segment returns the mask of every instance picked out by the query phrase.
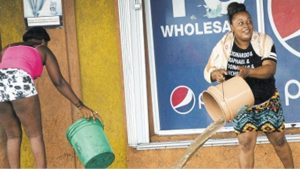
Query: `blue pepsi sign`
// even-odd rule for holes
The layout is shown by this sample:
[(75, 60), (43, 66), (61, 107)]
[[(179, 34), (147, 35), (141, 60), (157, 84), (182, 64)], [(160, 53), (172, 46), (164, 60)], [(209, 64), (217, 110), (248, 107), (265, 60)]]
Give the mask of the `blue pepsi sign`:
[[(261, 27), (265, 26), (268, 34), (272, 29), (266, 21), (264, 25), (260, 25), (262, 18), (260, 9), (258, 9), (258, 1), (248, 0), (150, 0), (150, 9), (151, 20), (147, 23), (151, 30), (153, 48), (150, 57), (150, 66), (151, 72), (155, 74), (152, 84), (156, 86), (152, 89), (156, 102), (154, 103), (154, 121), (158, 127), (156, 132), (165, 131), (170, 131), (176, 134), (176, 131), (185, 130), (192, 130), (206, 128), (212, 121), (205, 109), (201, 99), (202, 92), (208, 88), (210, 84), (205, 81), (203, 75), (203, 71), (213, 48), (223, 35), (230, 30), (230, 25), (227, 19), (227, 5), (232, 2), (237, 2), (244, 3), (251, 15), (255, 29), (259, 31)], [(279, 58), (277, 77), (280, 92), (284, 92), (284, 87), (288, 78), (299, 79), (293, 72), (285, 71), (281, 71), (286, 64), (283, 58)], [(298, 52), (299, 42), (299, 38), (294, 40), (291, 39), (285, 42)], [(299, 88), (295, 87), (289, 87), (292, 96), (299, 98)], [(300, 100), (293, 99), (289, 102), (294, 106), (286, 108), (289, 114), (289, 109), (300, 108), (294, 103)], [(299, 64), (299, 57), (293, 56), (289, 62), (293, 65)], [(279, 54), (285, 56), (286, 53), (281, 54), (282, 45), (276, 44)], [(284, 31), (283, 37), (288, 34)], [(290, 73), (286, 76), (286, 72)], [(296, 121), (300, 121), (299, 117)]]

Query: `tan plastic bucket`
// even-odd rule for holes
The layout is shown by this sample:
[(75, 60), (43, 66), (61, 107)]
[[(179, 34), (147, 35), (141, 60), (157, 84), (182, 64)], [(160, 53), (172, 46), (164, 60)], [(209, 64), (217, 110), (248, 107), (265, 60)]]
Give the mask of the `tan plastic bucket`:
[(252, 106), (254, 103), (254, 97), (250, 87), (248, 85), (244, 79), (238, 76), (236, 76), (222, 83), (215, 86), (210, 86), (207, 90), (202, 93), (202, 99), (208, 113), (213, 120), (213, 121), (217, 121), (223, 119), (227, 121), (231, 121), (237, 114), (240, 109), (244, 106)]

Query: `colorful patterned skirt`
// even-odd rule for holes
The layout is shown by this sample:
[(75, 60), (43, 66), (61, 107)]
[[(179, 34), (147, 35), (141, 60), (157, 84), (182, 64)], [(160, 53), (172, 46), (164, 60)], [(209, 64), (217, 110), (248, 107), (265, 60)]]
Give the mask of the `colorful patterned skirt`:
[(236, 133), (238, 134), (246, 132), (255, 131), (262, 131), (266, 133), (275, 132), (275, 131), (279, 132), (283, 131), (285, 127), (284, 123), (284, 119), (282, 107), (281, 106), (279, 92), (276, 90), (273, 96), (268, 100), (258, 105), (255, 105), (251, 107), (246, 107), (241, 109), (241, 110), (238, 114), (233, 120), (233, 127)]

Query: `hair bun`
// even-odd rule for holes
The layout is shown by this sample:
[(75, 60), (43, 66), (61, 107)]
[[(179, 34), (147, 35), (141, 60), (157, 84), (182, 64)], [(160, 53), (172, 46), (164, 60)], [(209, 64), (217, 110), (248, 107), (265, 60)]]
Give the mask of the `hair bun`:
[(230, 3), (227, 8), (228, 14), (229, 15), (234, 15), (234, 14), (242, 11), (246, 11), (246, 9), (245, 5), (241, 3), (233, 2), (234, 3)]
[(246, 11), (247, 13), (246, 6), (242, 3), (233, 2), (229, 4), (227, 8), (227, 14), (229, 18), (230, 22), (231, 22), (233, 15), (237, 14), (235, 13)]

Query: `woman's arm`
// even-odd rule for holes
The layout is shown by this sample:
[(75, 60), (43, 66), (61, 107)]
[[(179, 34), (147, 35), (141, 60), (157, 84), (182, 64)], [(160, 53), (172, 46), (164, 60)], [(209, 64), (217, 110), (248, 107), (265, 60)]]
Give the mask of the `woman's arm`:
[(80, 110), (84, 117), (89, 118), (95, 118), (97, 115), (97, 113), (83, 104), (72, 89), (69, 84), (64, 78), (60, 70), (59, 65), (55, 56), (49, 48), (45, 46), (41, 46), (37, 48), (44, 56), (44, 61), (47, 71), (52, 82), (58, 91), (69, 100)]
[(221, 40), (219, 40), (213, 49), (210, 55), (207, 63), (204, 69), (204, 77), (206, 81), (210, 83), (216, 81), (221, 82), (225, 80), (224, 75), (227, 75), (226, 71), (228, 59), (231, 51), (231, 47), (233, 43), (234, 37), (232, 32), (228, 32), (223, 36)]
[(265, 60), (264, 62), (263, 60), (262, 66), (258, 67), (253, 69), (254, 68), (250, 68), (240, 67), (239, 70), (239, 75), (244, 78), (247, 77), (251, 77), (261, 79), (266, 79), (272, 77), (276, 72), (276, 62), (271, 60)]
[(0, 64), (2, 60), (3, 50), (1, 50), (0, 55)]
[(9, 47), (7, 46), (3, 48), (0, 53), (0, 64), (2, 61), (2, 57), (4, 53), (4, 51)]

